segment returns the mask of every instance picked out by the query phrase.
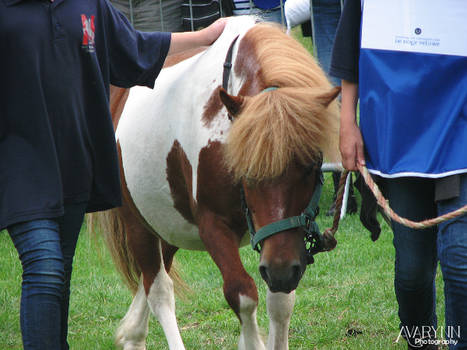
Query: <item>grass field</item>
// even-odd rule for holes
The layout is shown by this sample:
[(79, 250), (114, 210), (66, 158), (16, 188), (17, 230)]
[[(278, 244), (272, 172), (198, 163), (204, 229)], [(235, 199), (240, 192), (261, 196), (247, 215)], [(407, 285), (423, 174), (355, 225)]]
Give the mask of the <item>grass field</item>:
[[(393, 289), (393, 250), (389, 228), (384, 223), (382, 235), (376, 243), (371, 242), (369, 234), (361, 225), (357, 215), (344, 217), (337, 235), (339, 244), (333, 252), (317, 254), (315, 264), (309, 266), (296, 292), (297, 296), (289, 334), (291, 349), (363, 349), (368, 350), (405, 349), (405, 344), (394, 342), (398, 335), (397, 309)], [(91, 239), (84, 226), (78, 245), (72, 282), (69, 341), (72, 349), (78, 350), (99, 349), (113, 349), (113, 334), (131, 302), (131, 296), (118, 275), (102, 242)], [(177, 315), (182, 335), (187, 349), (236, 349), (239, 333), (238, 321), (224, 299), (220, 274), (208, 255), (202, 252), (180, 251), (176, 256), (183, 278), (192, 289), (187, 299), (177, 299)], [(0, 349), (21, 349), (19, 322), (20, 277), (21, 269), (17, 254), (6, 232), (1, 232), (0, 237)], [(257, 320), (267, 335), (268, 322), (265, 307), (266, 286), (258, 274), (258, 255), (246, 246), (241, 251), (245, 267), (257, 282), (260, 298)], [(165, 338), (156, 320), (151, 318), (148, 340), (148, 350), (167, 349)], [(326, 173), (326, 182), (321, 203), (323, 213), (331, 202), (332, 191), (330, 175)], [(441, 277), (438, 273), (438, 305), (439, 323), (443, 324)], [(322, 230), (331, 225), (331, 219), (321, 214), (318, 221)]]
[[(337, 235), (338, 245), (334, 251), (317, 255), (314, 264), (309, 266), (296, 292), (297, 296), (289, 333), (290, 349), (316, 349), (320, 350), (353, 349), (371, 350), (406, 349), (404, 342), (395, 343), (398, 333), (397, 307), (393, 290), (393, 267), (394, 251), (389, 227), (384, 223), (380, 239), (375, 243), (371, 242), (369, 234), (360, 224), (358, 215), (344, 217)], [(131, 302), (131, 296), (118, 275), (102, 242), (91, 239), (83, 226), (76, 253), (72, 283), (69, 329), (69, 340), (72, 350), (91, 350), (114, 349), (113, 336), (119, 322), (126, 312)], [(176, 256), (183, 278), (192, 289), (187, 299), (177, 299), (177, 317), (186, 348), (198, 350), (236, 349), (239, 335), (239, 322), (223, 298), (221, 277), (216, 267), (207, 254), (202, 252), (180, 251)], [(21, 268), (17, 254), (6, 232), (0, 232), (0, 349), (22, 349), (19, 325), (19, 311)], [(266, 335), (268, 323), (265, 307), (266, 286), (258, 274), (258, 256), (249, 246), (241, 249), (245, 267), (258, 284), (259, 293), (258, 322)], [(164, 334), (154, 317), (150, 322), (147, 350), (167, 349)], [(330, 174), (326, 174), (326, 182), (321, 202), (323, 214), (331, 203), (332, 189)], [(442, 281), (438, 272), (438, 316), (440, 325), (444, 324)], [(331, 219), (321, 214), (317, 220), (322, 230), (331, 225)], [(311, 42), (308, 38), (302, 41), (309, 49)]]

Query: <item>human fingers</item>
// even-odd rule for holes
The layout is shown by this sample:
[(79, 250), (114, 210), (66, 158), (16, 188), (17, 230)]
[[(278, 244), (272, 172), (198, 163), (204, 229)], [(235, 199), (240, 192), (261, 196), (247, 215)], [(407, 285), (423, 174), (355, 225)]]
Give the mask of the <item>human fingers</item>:
[(228, 18), (222, 17), (217, 20), (205, 29), (207, 32), (210, 44), (217, 40), (217, 39), (222, 33), (225, 27), (228, 20)]

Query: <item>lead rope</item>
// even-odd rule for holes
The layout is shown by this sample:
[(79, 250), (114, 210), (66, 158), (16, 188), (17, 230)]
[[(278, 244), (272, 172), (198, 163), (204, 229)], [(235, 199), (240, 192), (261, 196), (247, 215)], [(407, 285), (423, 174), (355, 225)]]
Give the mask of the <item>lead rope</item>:
[[(410, 228), (417, 229), (425, 229), (439, 224), (446, 221), (467, 214), (467, 204), (456, 210), (434, 218), (417, 222), (401, 217), (390, 208), (389, 204), (372, 178), (365, 166), (359, 165), (357, 166), (366, 183), (372, 192), (376, 199), (378, 204), (392, 220)], [(343, 170), (339, 183), (338, 191), (336, 201), (336, 209), (333, 221), (333, 226), (325, 230), (324, 235), (330, 236), (334, 236), (338, 228), (346, 179), (349, 172), (348, 170)]]

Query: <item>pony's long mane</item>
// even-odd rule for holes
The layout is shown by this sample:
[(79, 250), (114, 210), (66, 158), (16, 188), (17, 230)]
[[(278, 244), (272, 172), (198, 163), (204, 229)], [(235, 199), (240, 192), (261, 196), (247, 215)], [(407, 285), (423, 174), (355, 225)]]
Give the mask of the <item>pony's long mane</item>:
[[(241, 110), (230, 130), (225, 148), (225, 159), (236, 180), (243, 178), (256, 181), (275, 178), (281, 175), (292, 161), (296, 160), (305, 165), (311, 164), (322, 151), (328, 159), (336, 160), (337, 151), (337, 136), (339, 115), (337, 102), (334, 101), (328, 106), (323, 97), (332, 90), (332, 86), (312, 56), (295, 40), (284, 33), (280, 28), (265, 24), (257, 24), (245, 34), (239, 49), (239, 55), (243, 44), (254, 49), (247, 54), (253, 54), (260, 68), (258, 73), (261, 86), (278, 88), (274, 90), (260, 93), (252, 97), (246, 97)], [(248, 80), (253, 77), (244, 77)]]

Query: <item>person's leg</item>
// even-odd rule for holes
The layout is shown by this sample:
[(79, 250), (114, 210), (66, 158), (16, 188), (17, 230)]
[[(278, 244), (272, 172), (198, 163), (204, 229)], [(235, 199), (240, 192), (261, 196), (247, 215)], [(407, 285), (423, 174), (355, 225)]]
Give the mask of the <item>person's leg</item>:
[(63, 258), (60, 245), (59, 230), (58, 224), (52, 220), (36, 220), (9, 226), (8, 231), (18, 252), (23, 268), (23, 276), (20, 311), (20, 319), (24, 350), (61, 350), (60, 337), (61, 303), (64, 278)]
[[(415, 345), (413, 331), (421, 332), (424, 326), (437, 328), (435, 288), (435, 277), (437, 265), (437, 253), (436, 248), (437, 228), (433, 227), (425, 230), (415, 230), (394, 222), (392, 226), (394, 234), (395, 260), (395, 292), (399, 307), (400, 326), (403, 334), (411, 345)], [(434, 217), (436, 213), (436, 207), (434, 203), (434, 188), (432, 180), (416, 178), (384, 179), (384, 192), (389, 200), (389, 204), (397, 214), (414, 221), (419, 221)], [(431, 334), (425, 334), (421, 337), (431, 336)]]
[(71, 204), (65, 206), (65, 215), (57, 219), (59, 226), (61, 247), (64, 261), (64, 284), (62, 293), (61, 308), (61, 350), (68, 350), (69, 346), (67, 341), (68, 327), (68, 317), (70, 293), (70, 284), (72, 272), (72, 265), (79, 233), (82, 225), (86, 207), (85, 203), (81, 204)]
[(329, 72), (333, 45), (334, 43), (335, 35), (341, 13), (341, 9), (340, 0), (312, 0), (313, 16), (314, 26), (312, 35), (314, 36), (314, 41), (316, 46), (317, 58), (323, 69), (331, 80), (334, 86), (340, 86), (340, 80), (334, 77), (329, 77)]
[[(444, 281), (445, 305), (446, 327), (446, 339), (454, 342), (458, 341), (457, 345), (450, 344), (450, 349), (467, 349), (467, 214), (463, 216), (450, 220), (439, 225), (438, 241), (438, 253)], [(467, 204), (467, 174), (463, 174), (460, 179), (461, 187), (460, 196), (456, 198), (439, 202), (438, 205), (438, 214), (441, 215), (455, 210)]]

